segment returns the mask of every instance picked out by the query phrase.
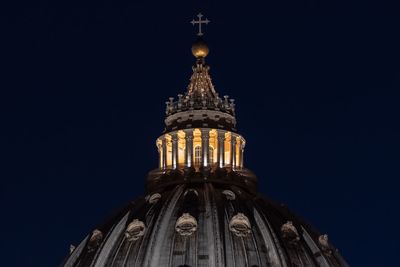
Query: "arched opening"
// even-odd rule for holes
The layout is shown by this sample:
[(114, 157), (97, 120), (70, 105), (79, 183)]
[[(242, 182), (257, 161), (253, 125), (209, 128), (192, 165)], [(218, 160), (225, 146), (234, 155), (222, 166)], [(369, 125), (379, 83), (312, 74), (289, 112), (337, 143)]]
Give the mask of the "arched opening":
[(214, 148), (211, 146), (209, 146), (209, 165), (212, 165), (214, 162)]
[(193, 146), (194, 148), (193, 153), (193, 157), (194, 165), (198, 167), (199, 166), (201, 165), (202, 161), (202, 135), (200, 129), (195, 128), (193, 132)]
[(194, 162), (195, 166), (200, 166), (200, 165), (202, 161), (202, 151), (201, 146), (195, 146), (194, 153)]
[(235, 151), (236, 156), (235, 161), (235, 166), (236, 168), (240, 168), (241, 154), (241, 139), (238, 135), (236, 138)]
[(225, 153), (224, 152), (225, 161), (225, 165), (230, 165), (231, 163), (231, 132), (226, 132), (225, 135), (224, 149)]
[(217, 151), (218, 145), (218, 133), (216, 129), (211, 129), (209, 133), (210, 138), (209, 139), (209, 165), (212, 166), (218, 162), (218, 149)]
[(185, 163), (185, 153), (186, 147), (185, 132), (181, 130), (182, 131), (178, 131), (177, 136), (178, 134), (178, 164), (179, 166), (183, 166)]
[(171, 135), (167, 134), (166, 133), (165, 138), (167, 151), (166, 152), (166, 166), (172, 166), (172, 139)]

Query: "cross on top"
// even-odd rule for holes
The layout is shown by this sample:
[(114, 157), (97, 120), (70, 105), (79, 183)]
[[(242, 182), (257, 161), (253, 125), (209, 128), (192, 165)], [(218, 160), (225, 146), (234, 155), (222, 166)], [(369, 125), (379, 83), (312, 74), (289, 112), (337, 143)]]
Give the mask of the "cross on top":
[(198, 32), (197, 34), (198, 36), (202, 36), (203, 35), (202, 28), (202, 24), (206, 24), (206, 25), (210, 22), (207, 18), (204, 20), (202, 20), (203, 15), (200, 13), (197, 15), (198, 19), (197, 21), (193, 19), (191, 22), (191, 23), (194, 27), (197, 23), (199, 26)]

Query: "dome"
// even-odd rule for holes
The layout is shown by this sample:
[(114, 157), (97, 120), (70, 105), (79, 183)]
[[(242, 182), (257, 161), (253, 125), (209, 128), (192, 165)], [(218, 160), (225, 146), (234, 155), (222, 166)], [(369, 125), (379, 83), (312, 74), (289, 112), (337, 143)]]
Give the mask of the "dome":
[[(278, 205), (242, 187), (227, 183), (199, 182), (185, 182), (164, 187), (132, 202), (119, 212), (109, 221), (93, 230), (70, 255), (62, 266), (214, 266), (348, 266), (329, 241), (327, 236), (320, 234), (282, 205)], [(207, 180), (204, 173), (202, 179)], [(166, 175), (176, 175), (171, 173)]]
[[(141, 267), (219, 267), (226, 266), (249, 267), (343, 267), (348, 266), (330, 242), (328, 236), (318, 232), (282, 205), (278, 205), (257, 193), (257, 178), (254, 173), (244, 167), (244, 149), (247, 141), (236, 130), (235, 101), (228, 96), (220, 97), (214, 87), (204, 58), (208, 53), (208, 46), (200, 38), (192, 47), (193, 54), (197, 57), (186, 93), (178, 95), (177, 101), (172, 97), (166, 102), (165, 127), (162, 134), (156, 141), (159, 158), (157, 168), (149, 172), (146, 181), (146, 196), (131, 202), (108, 221), (92, 230), (77, 247), (71, 246), (70, 253), (61, 266), (66, 267), (103, 267), (107, 266), (120, 267), (136, 266)], [(209, 23), (199, 14), (199, 20), (192, 23)]]

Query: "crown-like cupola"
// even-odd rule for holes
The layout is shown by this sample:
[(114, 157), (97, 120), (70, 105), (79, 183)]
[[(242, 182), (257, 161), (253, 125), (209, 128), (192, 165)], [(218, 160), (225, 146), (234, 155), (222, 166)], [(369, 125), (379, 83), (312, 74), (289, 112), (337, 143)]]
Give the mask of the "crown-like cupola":
[(193, 73), (185, 94), (179, 94), (177, 101), (171, 96), (166, 104), (166, 117), (165, 121), (166, 127), (165, 132), (175, 130), (184, 129), (192, 127), (210, 127), (218, 129), (224, 129), (230, 131), (236, 131), (236, 124), (234, 99), (230, 99), (226, 94), (223, 98), (220, 98), (213, 85), (209, 72), (209, 67), (205, 62), (205, 57), (208, 53), (208, 49), (207, 44), (200, 38), (192, 45), (192, 53), (198, 59), (193, 67)]
[[(166, 103), (165, 132), (156, 141), (159, 154), (159, 169), (152, 172), (149, 177), (150, 184), (159, 183), (164, 179), (164, 184), (167, 178), (160, 178), (164, 173), (168, 173), (173, 170), (183, 171), (194, 170), (201, 173), (218, 170), (228, 171), (237, 174), (246, 172), (243, 168), (243, 160), (245, 141), (243, 137), (237, 133), (234, 100), (227, 96), (219, 97), (209, 73), (209, 66), (204, 61), (210, 50), (202, 37), (203, 33), (199, 30), (199, 36), (192, 46), (192, 53), (196, 60), (186, 93), (178, 95), (177, 99), (170, 97)], [(201, 179), (207, 179), (208, 175), (203, 175)], [(172, 182), (177, 182), (175, 178), (170, 178)], [(202, 19), (203, 23), (210, 21)], [(196, 20), (193, 24), (198, 24)]]

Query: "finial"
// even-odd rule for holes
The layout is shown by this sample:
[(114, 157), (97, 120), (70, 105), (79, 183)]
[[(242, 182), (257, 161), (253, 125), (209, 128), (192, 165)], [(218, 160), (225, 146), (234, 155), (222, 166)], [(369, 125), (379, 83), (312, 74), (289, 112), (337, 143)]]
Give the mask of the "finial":
[(198, 19), (197, 21), (193, 19), (191, 22), (191, 23), (194, 27), (197, 23), (199, 26), (197, 35), (200, 36), (204, 35), (203, 34), (202, 29), (202, 24), (206, 24), (206, 25), (210, 22), (207, 18), (204, 20), (202, 20), (203, 15), (200, 13), (197, 15)]
[(208, 54), (209, 53), (209, 49), (205, 41), (200, 37), (193, 43), (191, 50), (193, 55), (198, 59), (204, 59)]
[(197, 16), (199, 20), (192, 20), (191, 22), (194, 27), (197, 23), (199, 27), (197, 35), (198, 35), (198, 39), (193, 43), (192, 48), (192, 54), (198, 59), (203, 59), (208, 55), (209, 51), (209, 49), (207, 45), (202, 38), (203, 34), (202, 29), (202, 24), (208, 24), (210, 21), (207, 19), (202, 19), (203, 16), (200, 12)]

